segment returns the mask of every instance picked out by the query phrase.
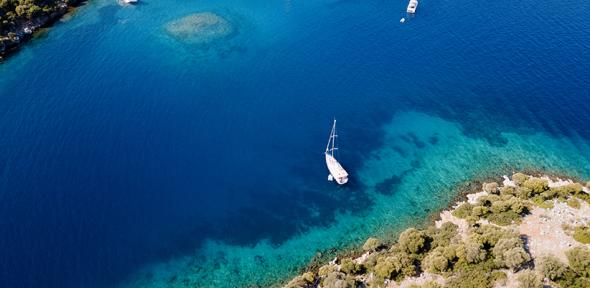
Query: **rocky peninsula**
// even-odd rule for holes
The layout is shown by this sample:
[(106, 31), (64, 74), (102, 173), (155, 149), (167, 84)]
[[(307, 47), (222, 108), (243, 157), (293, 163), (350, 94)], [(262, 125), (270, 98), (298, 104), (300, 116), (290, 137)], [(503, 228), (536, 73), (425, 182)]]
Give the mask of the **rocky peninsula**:
[(0, 61), (12, 53), (18, 50), (21, 45), (31, 39), (35, 31), (40, 28), (49, 26), (59, 19), (73, 8), (85, 2), (84, 0), (44, 0), (40, 1), (22, 0), (0, 0)]
[(590, 287), (590, 182), (583, 185), (579, 182), (541, 175), (528, 175), (517, 173), (510, 177), (504, 176), (501, 181), (484, 183), (481, 191), (468, 194), (449, 209), (441, 212), (434, 223), (423, 229), (410, 228), (402, 232), (396, 243), (388, 243), (376, 238), (369, 238), (361, 248), (351, 254), (336, 258), (320, 267), (314, 265), (285, 285), (286, 288), (305, 287), (335, 288), (380, 287), (457, 287), (461, 288), (490, 287)]

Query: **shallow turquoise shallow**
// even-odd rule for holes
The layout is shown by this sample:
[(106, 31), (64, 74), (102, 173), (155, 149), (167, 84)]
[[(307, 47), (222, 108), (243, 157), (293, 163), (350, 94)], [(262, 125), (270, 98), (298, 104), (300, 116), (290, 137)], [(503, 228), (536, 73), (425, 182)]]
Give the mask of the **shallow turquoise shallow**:
[[(266, 286), (293, 273), (294, 268), (306, 264), (318, 251), (327, 252), (334, 248), (343, 249), (359, 245), (367, 238), (374, 235), (387, 240), (406, 227), (423, 224), (431, 213), (445, 207), (467, 181), (488, 176), (509, 175), (515, 169), (542, 169), (553, 172), (560, 172), (587, 179), (590, 160), (579, 156), (590, 148), (586, 143), (581, 145), (565, 138), (554, 138), (541, 134), (521, 135), (509, 132), (500, 134), (508, 142), (501, 147), (492, 146), (485, 140), (467, 137), (456, 123), (418, 112), (404, 112), (395, 114), (393, 121), (383, 128), (385, 145), (371, 152), (356, 175), (363, 185), (366, 193), (373, 203), (360, 214), (351, 214), (343, 207), (337, 211), (336, 222), (324, 227), (314, 227), (278, 245), (272, 245), (264, 240), (251, 247), (228, 245), (212, 240), (205, 243), (204, 250), (191, 255), (175, 258), (167, 262), (151, 265), (125, 285), (131, 287), (172, 287), (190, 287), (194, 285), (210, 287), (236, 287), (256, 284)], [(356, 193), (349, 190), (340, 193)], [(315, 217), (322, 218), (318, 212)]]
[[(499, 0), (494, 2), (454, 1), (421, 1), (417, 15), (400, 24), (406, 1), (228, 1), (142, 1), (138, 6), (121, 6), (110, 0), (93, 0), (0, 66), (0, 235), (0, 278), (6, 287), (266, 287), (293, 276), (317, 254), (354, 247), (370, 236), (389, 238), (408, 226), (423, 224), (428, 215), (448, 205), (468, 180), (496, 177), (526, 168), (590, 179), (590, 34), (589, 1), (579, 0), (552, 2)], [(232, 33), (213, 41), (188, 43), (166, 32), (166, 24), (199, 11), (215, 13), (232, 24)], [(338, 118), (340, 151), (338, 157), (351, 174), (350, 184), (340, 188), (328, 181), (322, 154), (333, 117)]]

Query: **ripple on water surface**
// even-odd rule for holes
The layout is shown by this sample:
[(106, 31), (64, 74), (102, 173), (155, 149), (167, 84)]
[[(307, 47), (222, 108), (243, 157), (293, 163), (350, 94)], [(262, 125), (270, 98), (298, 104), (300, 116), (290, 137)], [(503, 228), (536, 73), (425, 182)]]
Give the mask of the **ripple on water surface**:
[(359, 244), (369, 236), (391, 237), (408, 226), (422, 223), (431, 212), (444, 208), (454, 198), (457, 185), (478, 177), (496, 176), (500, 173), (510, 173), (514, 169), (540, 168), (548, 171), (567, 173), (575, 176), (586, 177), (590, 161), (580, 155), (590, 147), (574, 143), (568, 138), (557, 138), (542, 134), (500, 133), (504, 138), (503, 145), (497, 145), (484, 138), (476, 138), (466, 135), (460, 125), (434, 116), (416, 112), (404, 112), (396, 115), (391, 122), (383, 127), (384, 144), (367, 155), (360, 170), (352, 173), (364, 191), (346, 191), (346, 193), (365, 193), (374, 200), (362, 215), (348, 213), (345, 208), (340, 211), (334, 222), (326, 227), (316, 227), (276, 245), (262, 241), (251, 247), (232, 245), (210, 240), (195, 254), (172, 259), (166, 263), (155, 263), (133, 276), (126, 284), (131, 287), (241, 287), (252, 285), (268, 286), (294, 274), (298, 268), (307, 263), (317, 251), (329, 251), (334, 248), (341, 249)]

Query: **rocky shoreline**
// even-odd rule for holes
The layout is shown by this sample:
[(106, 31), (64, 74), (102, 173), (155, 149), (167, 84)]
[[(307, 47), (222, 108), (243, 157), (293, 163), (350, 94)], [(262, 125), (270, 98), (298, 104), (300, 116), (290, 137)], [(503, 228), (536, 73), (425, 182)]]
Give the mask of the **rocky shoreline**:
[(396, 243), (386, 243), (376, 238), (369, 238), (360, 250), (340, 256), (319, 267), (315, 265), (289, 282), (284, 287), (352, 288), (363, 287), (524, 287), (590, 287), (590, 183), (582, 184), (561, 176), (528, 175), (516, 173), (510, 177), (504, 176), (496, 182), (483, 183), (480, 191), (466, 195), (438, 215), (438, 219), (431, 225), (422, 229), (410, 228), (403, 232)]
[(0, 63), (8, 57), (18, 51), (21, 46), (33, 38), (36, 32), (41, 28), (49, 27), (65, 15), (72, 12), (76, 8), (86, 3), (86, 0), (58, 0), (51, 4), (53, 12), (40, 14), (30, 19), (17, 19), (10, 23), (0, 27)]

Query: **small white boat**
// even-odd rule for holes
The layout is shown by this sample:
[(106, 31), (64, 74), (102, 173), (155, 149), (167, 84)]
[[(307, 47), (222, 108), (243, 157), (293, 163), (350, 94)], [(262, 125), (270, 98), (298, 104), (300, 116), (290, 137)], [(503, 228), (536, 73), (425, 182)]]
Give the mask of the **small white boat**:
[(404, 22), (405, 24), (406, 19), (402, 17), (399, 22), (403, 24)]
[(416, 10), (418, 5), (418, 1), (416, 0), (410, 0), (407, 7), (407, 13), (414, 14)]
[(121, 0), (126, 4), (136, 4), (138, 1), (139, 0)]
[(326, 164), (328, 169), (330, 173), (328, 177), (328, 181), (335, 181), (340, 185), (348, 183), (348, 174), (342, 166), (336, 159), (334, 156), (334, 151), (338, 149), (335, 144), (335, 140), (337, 136), (336, 133), (336, 120), (334, 120), (333, 126), (330, 134), (329, 141), (326, 148), (325, 155)]

